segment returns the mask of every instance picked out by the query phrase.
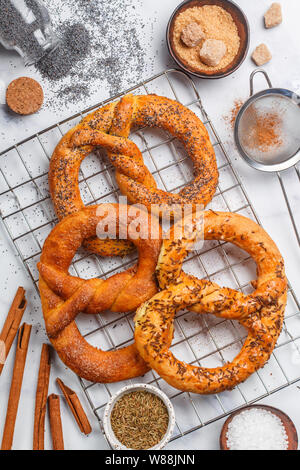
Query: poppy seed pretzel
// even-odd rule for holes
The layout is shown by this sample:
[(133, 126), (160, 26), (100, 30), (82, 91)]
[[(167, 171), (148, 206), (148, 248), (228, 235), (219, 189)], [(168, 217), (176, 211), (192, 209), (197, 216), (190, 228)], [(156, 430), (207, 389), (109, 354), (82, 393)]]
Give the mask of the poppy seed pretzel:
[[(264, 230), (253, 221), (237, 214), (217, 212), (204, 212), (204, 240), (220, 240), (233, 243), (248, 252), (257, 264), (258, 279), (253, 283), (255, 290), (252, 294), (246, 295), (228, 288), (221, 288), (215, 283), (205, 280), (200, 280), (181, 271), (183, 260), (187, 253), (187, 247), (195, 238), (195, 231), (191, 230), (194, 235), (174, 241), (174, 226), (170, 232), (170, 236), (164, 240), (157, 267), (157, 273), (160, 286), (163, 290), (157, 294), (138, 309), (135, 318), (135, 339), (138, 351), (145, 361), (163, 378), (172, 386), (181, 390), (202, 394), (217, 393), (231, 389), (248, 378), (256, 370), (264, 366), (273, 351), (282, 327), (287, 295), (287, 281), (285, 276), (283, 260), (275, 244)], [(219, 317), (238, 320), (248, 331), (248, 336), (240, 352), (231, 362), (217, 368), (205, 368), (185, 363), (176, 359), (170, 351), (168, 345), (163, 339), (165, 333), (173, 322), (176, 311), (186, 308), (201, 314), (212, 313)], [(194, 226), (195, 220), (190, 219), (190, 226)]]
[[(67, 215), (78, 211), (84, 207), (80, 194), (78, 178), (81, 161), (99, 145), (107, 150), (109, 159), (116, 169), (116, 179), (122, 193), (128, 197), (129, 202), (143, 204), (150, 210), (152, 204), (201, 204), (206, 205), (213, 197), (218, 179), (218, 173), (214, 150), (205, 126), (193, 112), (176, 101), (167, 98), (154, 95), (127, 95), (117, 102), (111, 103), (97, 110), (86, 117), (63, 137), (57, 146), (51, 158), (49, 174), (49, 182), (51, 195), (57, 216), (60, 220)], [(155, 180), (145, 165), (140, 151), (136, 145), (128, 139), (132, 127), (146, 127), (161, 127), (181, 141), (193, 162), (195, 178), (189, 183), (177, 194), (173, 194), (157, 189)], [(95, 252), (104, 256), (119, 255), (126, 255), (131, 249), (132, 245), (123, 240), (94, 240), (85, 241), (85, 246)]]
[[(109, 223), (115, 219), (122, 225), (130, 239), (129, 225), (134, 217), (129, 215), (124, 222), (119, 219), (120, 210), (125, 207), (117, 204), (104, 204), (97, 206), (89, 206), (74, 214), (68, 216), (58, 223), (51, 232), (44, 244), (38, 269), (40, 274), (39, 285), (47, 334), (63, 362), (80, 376), (90, 381), (103, 382), (111, 382), (128, 379), (144, 374), (148, 369), (146, 365), (139, 355), (134, 344), (115, 351), (103, 351), (92, 346), (83, 338), (76, 325), (75, 320), (78, 313), (82, 312), (90, 314), (95, 314), (106, 310), (126, 312), (136, 309), (142, 302), (147, 300), (157, 292), (157, 287), (154, 276), (154, 272), (161, 246), (160, 229), (158, 221), (152, 219), (151, 223), (158, 235), (158, 239), (144, 239), (140, 238), (132, 240), (139, 253), (139, 260), (137, 265), (123, 272), (114, 275), (105, 280), (97, 278), (86, 280), (71, 276), (68, 271), (71, 262), (77, 250), (81, 245), (84, 239), (94, 237), (99, 227), (99, 223), (105, 216), (105, 222)], [(145, 225), (150, 222), (150, 215), (140, 210), (139, 219), (140, 223)]]

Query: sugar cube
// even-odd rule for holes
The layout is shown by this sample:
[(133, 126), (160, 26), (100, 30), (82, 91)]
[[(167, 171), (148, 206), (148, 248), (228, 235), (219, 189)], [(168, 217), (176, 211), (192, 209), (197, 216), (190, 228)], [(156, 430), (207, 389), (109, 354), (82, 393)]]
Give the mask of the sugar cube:
[(181, 33), (181, 39), (184, 44), (188, 47), (193, 47), (197, 46), (200, 42), (201, 40), (205, 38), (205, 35), (201, 27), (198, 23), (194, 22), (190, 23), (184, 27)]
[(282, 12), (281, 5), (278, 3), (273, 3), (269, 9), (265, 14), (264, 16), (265, 22), (265, 27), (269, 29), (274, 27), (282, 23)]
[(223, 41), (214, 39), (207, 39), (203, 44), (199, 54), (202, 62), (208, 66), (212, 67), (216, 67), (220, 62), (226, 53), (227, 49), (226, 45)]
[(257, 66), (261, 66), (265, 64), (271, 60), (272, 58), (271, 52), (269, 51), (268, 47), (264, 44), (259, 44), (261, 45), (257, 46), (252, 55), (252, 59), (255, 63)]

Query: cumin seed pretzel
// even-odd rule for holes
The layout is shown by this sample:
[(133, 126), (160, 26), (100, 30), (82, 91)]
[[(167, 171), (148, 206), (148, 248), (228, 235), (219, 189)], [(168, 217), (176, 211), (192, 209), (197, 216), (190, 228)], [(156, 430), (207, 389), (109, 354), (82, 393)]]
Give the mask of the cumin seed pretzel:
[[(129, 202), (144, 204), (148, 209), (154, 204), (179, 204), (194, 203), (206, 205), (213, 197), (218, 179), (218, 173), (214, 150), (207, 131), (200, 119), (190, 110), (179, 103), (170, 99), (154, 95), (127, 95), (117, 102), (111, 103), (97, 110), (86, 117), (63, 137), (57, 146), (51, 158), (49, 174), (49, 182), (51, 195), (56, 213), (60, 220), (67, 215), (81, 210), (84, 206), (80, 193), (78, 182), (78, 176), (81, 163), (86, 156), (99, 146), (107, 150), (109, 159), (116, 169), (116, 179), (122, 193), (128, 197)], [(156, 188), (155, 180), (145, 165), (140, 150), (128, 137), (133, 126), (138, 127), (157, 127), (162, 128), (181, 141), (193, 162), (195, 178), (177, 194), (171, 194)], [(86, 241), (84, 245), (91, 250), (104, 256), (119, 255), (126, 255), (133, 246), (124, 240), (97, 240)]]
[[(287, 294), (287, 282), (284, 270), (284, 262), (278, 249), (267, 233), (253, 221), (237, 214), (217, 212), (204, 212), (204, 240), (222, 240), (233, 243), (248, 252), (257, 264), (258, 281), (252, 282), (256, 290), (249, 295), (227, 288), (221, 288), (215, 283), (205, 280), (200, 280), (181, 271), (183, 260), (187, 253), (187, 248), (195, 236), (195, 231), (191, 231), (193, 235), (175, 241), (172, 227), (169, 238), (164, 240), (157, 267), (157, 274), (160, 286), (163, 290), (149, 300), (138, 309), (135, 318), (135, 339), (138, 351), (145, 361), (163, 378), (172, 386), (181, 390), (202, 394), (217, 393), (231, 389), (248, 378), (252, 373), (264, 365), (269, 358), (274, 348), (282, 327)], [(171, 327), (176, 311), (186, 308), (201, 314), (209, 313), (228, 319), (235, 319), (248, 330), (248, 336), (240, 352), (231, 362), (217, 368), (204, 368), (188, 364), (175, 358), (164, 340), (165, 333)], [(195, 226), (195, 221), (191, 217), (190, 222), (191, 227)]]
[[(56, 225), (44, 243), (40, 261), (38, 265), (40, 276), (39, 285), (47, 334), (62, 361), (80, 376), (90, 381), (103, 382), (112, 382), (127, 379), (144, 374), (148, 369), (146, 365), (139, 355), (134, 344), (115, 351), (103, 351), (92, 346), (83, 338), (76, 325), (75, 320), (78, 313), (94, 314), (107, 310), (126, 312), (137, 308), (143, 301), (147, 300), (157, 292), (157, 287), (154, 276), (154, 272), (161, 246), (160, 229), (158, 221), (152, 218), (151, 222), (159, 238), (150, 240), (140, 238), (132, 240), (128, 228), (134, 217), (129, 215), (124, 222), (119, 220), (121, 206), (117, 204), (103, 204), (98, 206), (89, 206), (76, 213), (69, 215)], [(108, 224), (115, 217), (139, 251), (139, 260), (137, 265), (123, 272), (116, 274), (105, 280), (97, 278), (86, 280), (71, 276), (68, 271), (71, 262), (77, 250), (86, 238), (95, 237), (98, 224), (104, 217)], [(140, 218), (141, 224), (150, 223), (150, 215), (140, 210)]]

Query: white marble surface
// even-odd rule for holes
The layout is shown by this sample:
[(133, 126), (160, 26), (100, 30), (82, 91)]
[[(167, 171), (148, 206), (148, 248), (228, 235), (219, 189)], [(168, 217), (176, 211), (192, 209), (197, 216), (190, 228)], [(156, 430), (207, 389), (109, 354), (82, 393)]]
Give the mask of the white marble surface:
[[(219, 81), (196, 81), (205, 106), (225, 142), (233, 163), (242, 179), (252, 202), (263, 224), (277, 243), (284, 256), (288, 275), (299, 296), (300, 252), (292, 230), (287, 211), (276, 176), (260, 173), (247, 167), (240, 159), (234, 147), (232, 133), (227, 127), (223, 118), (231, 110), (234, 99), (246, 99), (249, 92), (248, 76), (254, 67), (249, 55), (242, 67), (234, 75)], [(18, 285), (24, 285), (28, 291), (29, 305), (24, 319), (34, 325), (27, 361), (14, 441), (14, 449), (30, 449), (32, 444), (34, 393), (37, 376), (40, 347), (41, 341), (45, 340), (42, 323), (39, 301), (31, 284), (2, 227), (0, 246), (2, 262), (0, 278), (0, 294), (1, 304), (0, 328)], [(266, 0), (238, 0), (237, 2), (247, 14), (251, 28), (251, 39), (250, 52), (259, 42), (266, 42), (272, 51), (274, 59), (266, 67), (274, 86), (286, 87), (300, 93), (300, 57), (299, 53), (300, 33), (298, 21), (300, 10), (299, 0), (282, 0), (284, 21), (281, 26), (273, 30), (265, 30), (262, 21), (262, 15), (272, 1)], [(36, 115), (24, 118), (17, 118), (8, 113), (5, 106), (0, 106), (0, 151), (14, 143), (95, 102), (107, 97), (105, 82), (98, 93), (92, 97), (90, 102), (80, 103), (60, 112), (43, 109)], [(136, 3), (138, 13), (146, 17), (153, 30), (153, 42), (145, 51), (146, 56), (155, 60), (143, 78), (173, 65), (168, 55), (165, 42), (165, 30), (168, 19), (172, 11), (179, 2), (174, 0), (152, 1), (143, 0)], [(98, 426), (97, 421), (90, 411), (89, 415), (94, 429), (90, 437), (83, 437), (73, 424), (69, 411), (62, 403), (62, 410), (66, 448), (83, 449), (96, 449), (105, 448), (105, 443)], [(169, 449), (217, 449), (222, 420), (220, 420), (168, 445)], [(4, 89), (13, 78), (24, 74), (40, 79), (33, 68), (25, 69), (20, 58), (14, 54), (0, 49), (0, 103), (3, 102)], [(280, 408), (292, 417), (300, 433), (299, 390), (296, 383), (262, 401)], [(6, 406), (14, 357), (14, 346), (0, 379), (1, 412), (0, 417), (0, 435), (4, 424)], [(300, 228), (300, 199), (299, 184), (292, 169), (284, 175), (298, 223)], [(51, 375), (50, 392), (58, 391), (52, 379), (60, 375), (72, 386), (79, 390), (78, 379), (55, 357)], [(49, 423), (46, 422), (46, 448), (50, 448)], [(258, 77), (257, 88), (266, 87)], [(128, 76), (128, 86), (133, 85)]]

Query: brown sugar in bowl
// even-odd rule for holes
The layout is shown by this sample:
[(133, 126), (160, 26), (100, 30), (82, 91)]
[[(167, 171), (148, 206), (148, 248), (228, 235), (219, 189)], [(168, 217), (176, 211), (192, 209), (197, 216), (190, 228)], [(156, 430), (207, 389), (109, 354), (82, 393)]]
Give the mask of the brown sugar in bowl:
[[(200, 78), (216, 79), (226, 77), (238, 69), (246, 58), (249, 49), (250, 29), (248, 21), (245, 15), (238, 5), (231, 1), (227, 0), (191, 0), (189, 1), (185, 1), (176, 8), (172, 14), (167, 27), (167, 43), (170, 54), (180, 68), (191, 74)], [(177, 54), (174, 38), (174, 29), (177, 16), (189, 9), (196, 7), (202, 7), (208, 5), (214, 5), (222, 8), (230, 14), (237, 28), (238, 34), (240, 39), (240, 43), (238, 51), (233, 61), (223, 68), (217, 71), (213, 70), (199, 71)]]

